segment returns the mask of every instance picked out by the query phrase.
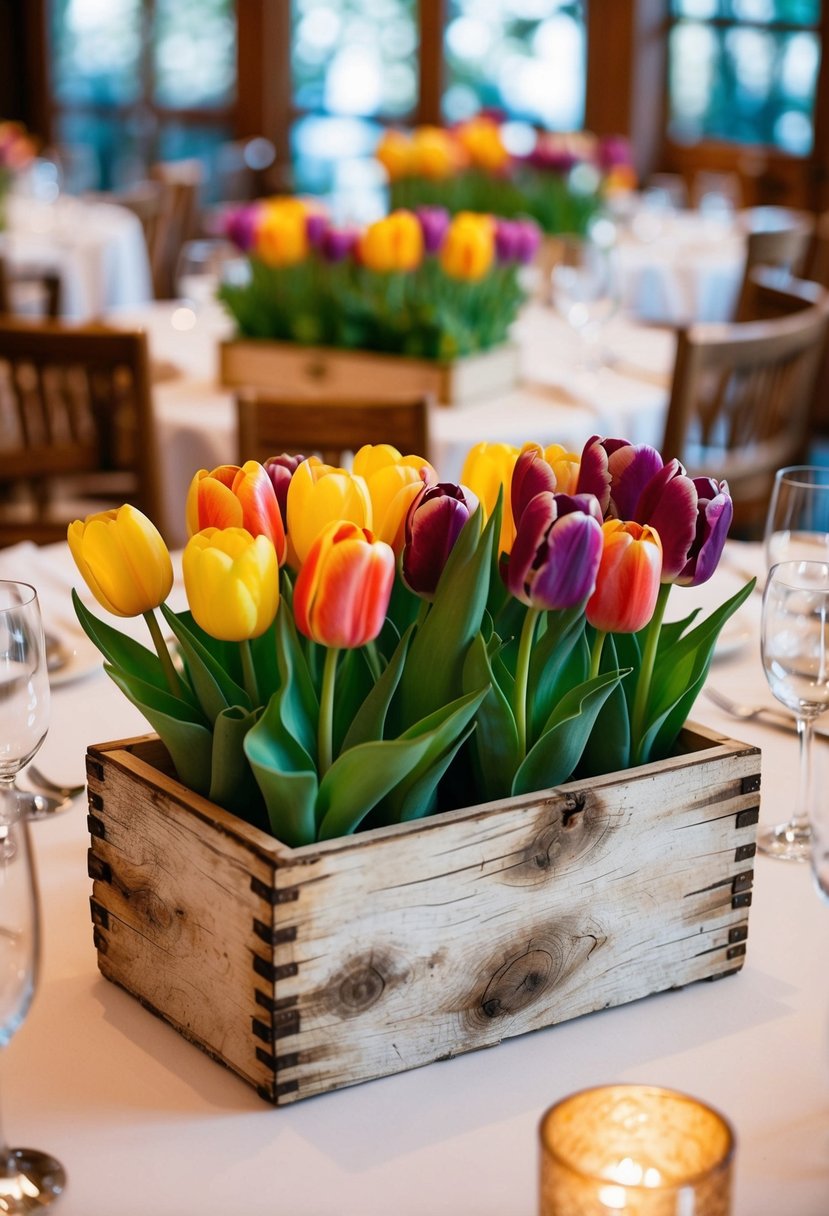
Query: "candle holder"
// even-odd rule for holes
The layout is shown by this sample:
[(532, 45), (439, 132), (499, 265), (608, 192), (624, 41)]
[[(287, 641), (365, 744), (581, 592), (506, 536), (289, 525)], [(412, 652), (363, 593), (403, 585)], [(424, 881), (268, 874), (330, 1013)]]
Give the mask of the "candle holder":
[(728, 1121), (709, 1106), (681, 1093), (657, 1087), (619, 1084), (585, 1090), (564, 1098), (545, 1113), (540, 1124), (541, 1153), (540, 1216), (607, 1216), (621, 1212), (629, 1216), (728, 1216), (730, 1211), (731, 1177), (736, 1138)]

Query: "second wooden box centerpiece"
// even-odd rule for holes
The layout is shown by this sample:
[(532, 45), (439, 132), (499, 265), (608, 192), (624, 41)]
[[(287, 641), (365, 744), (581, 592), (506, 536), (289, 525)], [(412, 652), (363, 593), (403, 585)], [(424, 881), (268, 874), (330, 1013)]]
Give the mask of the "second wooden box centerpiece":
[[(685, 725), (723, 624), (751, 592), (751, 583), (704, 619), (663, 623), (673, 584), (703, 583), (716, 567), (732, 514), (726, 485), (692, 478), (652, 449), (594, 437), (580, 455), (528, 443), (520, 452), (478, 444), (467, 459), (463, 485), (442, 484), (426, 461), (381, 445), (359, 449), (350, 472), (291, 455), (196, 474), (187, 500), (191, 538), (181, 559), (189, 612), (171, 611), (172, 564), (155, 526), (130, 505), (72, 524), (68, 543), (99, 603), (117, 615), (145, 615), (155, 654), (75, 602), (80, 622), (105, 655), (107, 671), (161, 737), (106, 744), (89, 750), (92, 909), (101, 970), (278, 1104), (405, 1069), (610, 1005), (739, 969), (745, 949), (759, 783), (758, 750)], [(176, 640), (179, 662), (169, 653), (156, 609)]]

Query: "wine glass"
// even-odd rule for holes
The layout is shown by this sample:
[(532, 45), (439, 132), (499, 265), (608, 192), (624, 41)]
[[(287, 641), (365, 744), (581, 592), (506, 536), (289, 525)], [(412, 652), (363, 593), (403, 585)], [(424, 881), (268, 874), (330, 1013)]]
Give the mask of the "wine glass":
[(563, 238), (561, 256), (550, 272), (551, 299), (556, 310), (577, 334), (581, 351), (580, 365), (587, 371), (597, 371), (603, 360), (599, 341), (602, 331), (616, 311), (619, 303), (618, 278), (612, 249), (608, 243), (589, 237), (585, 239)]
[(770, 570), (763, 597), (761, 643), (764, 670), (773, 695), (796, 716), (800, 748), (800, 769), (795, 803), (789, 820), (759, 833), (758, 848), (767, 855), (786, 860), (808, 861), (811, 853), (812, 830), (809, 823), (815, 809), (817, 796), (813, 787), (812, 754), (813, 723), (829, 706), (829, 563), (805, 560), (779, 563)]
[(227, 241), (221, 238), (203, 238), (184, 242), (178, 257), (176, 268), (176, 288), (178, 296), (189, 303), (195, 312), (202, 311), (216, 300), (216, 294), (222, 280), (225, 265), (237, 255), (235, 248)]
[(767, 568), (784, 561), (799, 560), (829, 561), (829, 468), (812, 465), (786, 466), (777, 471), (770, 501), (765, 530), (765, 553)]
[[(35, 588), (20, 582), (0, 581), (0, 1046), (5, 1046), (25, 1019), (34, 991), (39, 949), (39, 918), (37, 890), (24, 805), (18, 800), (14, 782), (17, 773), (35, 755), (47, 732), (49, 711), (49, 687), (45, 641)], [(33, 1149), (8, 1149), (0, 1141), (0, 1210), (14, 1214), (37, 1211), (61, 1193), (65, 1184), (64, 1170), (53, 1157)]]

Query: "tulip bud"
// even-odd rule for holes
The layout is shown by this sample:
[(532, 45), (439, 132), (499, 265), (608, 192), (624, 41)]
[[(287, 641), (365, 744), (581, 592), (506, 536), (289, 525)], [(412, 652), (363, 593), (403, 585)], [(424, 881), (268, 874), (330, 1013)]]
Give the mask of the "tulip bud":
[(291, 524), (290, 538), (299, 564), (304, 562), (318, 536), (331, 522), (347, 520), (364, 529), (372, 525), (372, 506), (365, 480), (356, 474), (322, 464), (318, 458), (312, 457), (299, 464), (288, 487), (287, 509)]
[(662, 559), (662, 547), (658, 533), (646, 525), (618, 520), (608, 520), (602, 525), (603, 545), (595, 589), (586, 606), (586, 616), (589, 623), (600, 632), (634, 633), (646, 626), (653, 615), (659, 591)]
[(359, 235), (355, 230), (328, 228), (322, 239), (321, 251), (326, 261), (332, 264), (344, 261), (352, 252), (357, 244)]
[(385, 620), (395, 574), (395, 556), (389, 545), (375, 539), (370, 531), (348, 521), (335, 521), (326, 527), (313, 544), (300, 571), (295, 584), (293, 602), (296, 626), (303, 635), (318, 643), (333, 649), (361, 647), (378, 636)]
[(511, 480), (519, 452), (515, 445), (482, 442), (470, 449), (465, 460), (460, 479), (462, 485), (469, 487), (479, 500), (487, 520), (494, 510), (500, 493), (504, 495), (501, 531), (499, 541), (499, 553), (510, 551), (515, 537), (515, 526), (513, 520), (510, 497)]
[(591, 495), (570, 496), (543, 491), (527, 504), (520, 518), (506, 573), (506, 582), (511, 594), (533, 609), (545, 610), (574, 608), (593, 593), (602, 552), (602, 526), (598, 501)]
[(717, 482), (711, 478), (701, 477), (692, 480), (697, 493), (697, 523), (695, 539), (688, 552), (686, 564), (675, 580), (679, 585), (696, 586), (707, 581), (715, 571), (720, 559), (733, 515), (733, 506), (727, 482)]
[(434, 254), (440, 249), (450, 222), (449, 212), (444, 207), (431, 206), (424, 206), (414, 209), (422, 230), (424, 249), (427, 254)]
[(405, 520), (411, 504), (426, 484), (433, 484), (438, 479), (435, 470), (424, 458), (414, 455), (403, 457), (398, 450), (390, 445), (365, 445), (354, 455), (353, 472), (365, 480), (371, 501), (374, 536), (392, 546), (396, 554), (403, 548)]
[(153, 610), (165, 600), (172, 588), (173, 572), (169, 552), (159, 532), (147, 517), (129, 504), (119, 508), (88, 516), (84, 521), (76, 520), (69, 525), (67, 538), (71, 553), (79, 570), (98, 602), (109, 612), (122, 617), (138, 616)]
[(491, 216), (468, 212), (460, 212), (453, 219), (446, 234), (440, 255), (441, 267), (449, 277), (472, 281), (480, 280), (489, 270), (495, 257), (495, 223)]
[(422, 488), (410, 507), (405, 522), (405, 544), (402, 556), (402, 575), (409, 588), (422, 599), (431, 600), (450, 553), (462, 529), (479, 505), (477, 497), (466, 487), (445, 482)]
[(307, 458), (301, 455), (292, 455), (284, 453), (279, 456), (269, 457), (263, 464), (274, 488), (284, 528), (288, 531), (287, 502), (288, 489), (296, 468)]
[(209, 473), (204, 469), (196, 473), (188, 491), (186, 511), (188, 529), (191, 535), (209, 527), (222, 528), (244, 528), (253, 536), (266, 535), (274, 545), (279, 563), (284, 563), (287, 549), (283, 519), (271, 478), (262, 465), (255, 461), (247, 461), (242, 467), (231, 465), (220, 466)]
[(274, 545), (264, 534), (254, 537), (244, 529), (232, 527), (226, 529), (208, 528), (191, 537), (183, 553), (182, 566), (186, 593), (191, 612), (198, 625), (213, 638), (226, 641), (242, 641), (260, 636), (273, 622), (279, 603), (278, 565)]

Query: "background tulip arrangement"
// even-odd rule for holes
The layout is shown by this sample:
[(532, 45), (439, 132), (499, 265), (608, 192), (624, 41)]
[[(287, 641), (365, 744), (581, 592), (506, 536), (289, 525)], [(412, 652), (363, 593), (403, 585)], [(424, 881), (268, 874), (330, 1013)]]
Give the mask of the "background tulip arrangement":
[(520, 266), (533, 260), (541, 236), (535, 224), (468, 212), (451, 217), (443, 208), (397, 211), (359, 231), (336, 228), (316, 204), (294, 198), (277, 198), (248, 205), (231, 212), (226, 219), (226, 233), (248, 257), (250, 275), (246, 284), (223, 283), (219, 293), (244, 336), (446, 359), (502, 344), (524, 296), (517, 276)]
[(35, 144), (23, 126), (19, 123), (11, 121), (0, 121), (0, 230), (5, 226), (5, 204), (7, 196), (16, 176), (30, 164), (35, 154)]
[(588, 132), (539, 134), (531, 153), (515, 156), (506, 149), (498, 122), (482, 114), (450, 128), (418, 127), (409, 135), (396, 130), (386, 131), (374, 153), (387, 172), (392, 208), (441, 205), (453, 212), (466, 210), (491, 212), (506, 217), (529, 216), (548, 234), (583, 234), (592, 218), (608, 196), (635, 188), (636, 182), (628, 143), (620, 137), (598, 138)]
[[(726, 483), (689, 478), (676, 460), (665, 464), (654, 449), (593, 437), (580, 455), (556, 447), (479, 445), (469, 453), (460, 485), (441, 483), (428, 461), (384, 446), (362, 448), (349, 471), (291, 455), (196, 473), (187, 496), (190, 538), (181, 560), (189, 611), (174, 614), (164, 602), (174, 582), (169, 554), (152, 523), (130, 505), (71, 524), (68, 538), (76, 563), (98, 601), (115, 616), (145, 615), (156, 651), (149, 650), (91, 614), (74, 594), (79, 621), (106, 658), (105, 670), (162, 736), (182, 782), (294, 846), (446, 809), (522, 793), (664, 757), (672, 750), (706, 673), (720, 628), (751, 591), (750, 583), (705, 620), (662, 624), (670, 587), (702, 583), (714, 573), (733, 513)], [(167, 652), (156, 609), (177, 641), (177, 661)]]

